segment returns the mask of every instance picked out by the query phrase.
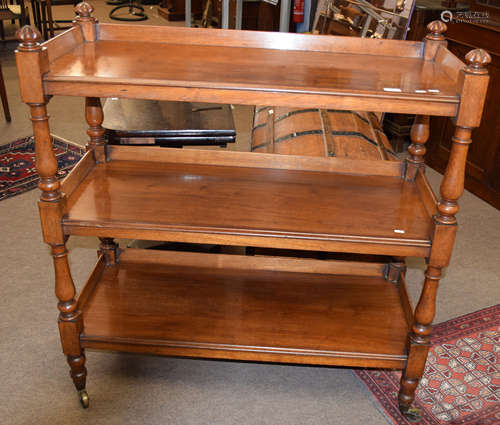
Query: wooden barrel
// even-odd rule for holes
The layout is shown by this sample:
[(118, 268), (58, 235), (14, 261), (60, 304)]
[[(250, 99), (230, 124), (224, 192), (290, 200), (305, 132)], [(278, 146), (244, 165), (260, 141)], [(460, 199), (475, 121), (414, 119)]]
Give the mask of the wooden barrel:
[(262, 152), (293, 155), (312, 156), (326, 156), (356, 159), (393, 160), (395, 156), (390, 144), (380, 126), (378, 117), (373, 112), (363, 112), (313, 108), (307, 109), (265, 106), (255, 108), (251, 150), (255, 152)]

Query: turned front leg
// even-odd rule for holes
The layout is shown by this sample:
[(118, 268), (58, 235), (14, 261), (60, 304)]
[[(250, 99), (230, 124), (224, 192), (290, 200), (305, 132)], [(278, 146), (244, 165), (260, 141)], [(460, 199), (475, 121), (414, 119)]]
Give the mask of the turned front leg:
[[(60, 191), (60, 183), (57, 178), (58, 164), (52, 146), (52, 140), (48, 121), (47, 104), (49, 98), (43, 94), (43, 88), (41, 81), (42, 69), (33, 70), (25, 63), (43, 63), (42, 47), (39, 42), (41, 35), (35, 28), (25, 26), (16, 33), (20, 43), (16, 56), (21, 74), (21, 80), (27, 79), (31, 83), (27, 86), (21, 85), (23, 100), (29, 105), (30, 109), (35, 142), (36, 160), (36, 168), (40, 177), (39, 186), (41, 193), (39, 207), (44, 241), (50, 246), (54, 265), (55, 277), (55, 294), (58, 300), (59, 317), (58, 322), (63, 351), (69, 363), (74, 384), (88, 405), (88, 399), (85, 392), (86, 371), (85, 366), (85, 356), (80, 344), (79, 338), (82, 328), (82, 320), (75, 297), (76, 291), (71, 275), (67, 257), (66, 242), (66, 237), (63, 232), (62, 219), (66, 212), (66, 204), (64, 196)], [(23, 76), (26, 69), (31, 69), (28, 77)]]
[(85, 389), (87, 371), (85, 367), (85, 355), (80, 343), (79, 336), (82, 330), (83, 325), (81, 315), (75, 298), (76, 292), (68, 263), (66, 246), (63, 242), (62, 244), (51, 244), (52, 256), (53, 256), (56, 279), (56, 285), (55, 292), (59, 301), (58, 308), (60, 312), (58, 321), (63, 351), (66, 354), (68, 363), (71, 369), (70, 374), (76, 388), (79, 392), (81, 397)]
[(401, 382), (401, 386), (398, 398), (400, 410), (408, 419), (418, 420), (420, 416), (420, 412), (411, 406), (415, 398), (415, 393), (419, 382), (424, 372), (425, 366), (430, 345), (431, 326), (435, 315), (435, 306), (438, 286), (441, 275), (441, 268), (429, 266), (426, 271), (424, 284), (419, 301), (415, 310), (414, 322), (410, 331), (408, 344), (409, 346), (407, 363), (402, 375)]
[[(408, 336), (408, 359), (401, 381), (401, 387), (398, 399), (401, 411), (409, 420), (419, 420), (419, 412), (411, 407), (419, 381), (423, 374), (430, 344), (431, 328), (435, 313), (436, 296), (442, 268), (448, 266), (453, 248), (457, 226), (456, 214), (458, 210), (458, 200), (463, 192), (467, 152), (471, 139), (472, 129), (480, 124), (488, 81), (486, 65), (492, 60), (485, 50), (477, 49), (466, 54), (467, 66), (461, 71), (460, 104), (456, 118), (456, 126), (449, 159), (440, 189), (440, 200), (437, 206), (437, 214), (433, 217), (434, 227), (431, 237), (432, 244), (422, 292), (414, 314), (414, 322)], [(429, 135), (428, 118), (417, 116), (412, 129), (412, 144), (409, 149), (410, 156), (407, 161), (406, 180), (413, 180), (418, 170), (423, 164), (423, 157), (425, 153), (425, 143)], [(442, 33), (446, 30), (446, 25), (439, 21), (435, 21), (426, 26), (430, 31), (425, 40), (425, 58), (432, 59), (445, 39)]]
[(464, 189), (464, 179), (466, 159), (468, 147), (471, 142), (471, 128), (457, 127), (452, 140), (452, 147), (448, 164), (440, 189), (441, 198), (438, 204), (438, 212), (434, 219), (433, 243), (421, 295), (415, 311), (413, 326), (409, 334), (409, 352), (407, 364), (402, 376), (400, 393), (398, 398), (401, 412), (409, 419), (418, 420), (420, 412), (410, 406), (414, 400), (417, 386), (423, 374), (430, 344), (431, 327), (435, 312), (436, 295), (441, 274), (441, 269), (449, 264), (457, 227), (457, 221), (455, 215), (458, 211), (458, 200)]
[(42, 190), (39, 206), (44, 241), (50, 245), (54, 264), (55, 276), (55, 293), (58, 300), (59, 318), (58, 322), (63, 352), (66, 356), (71, 369), (71, 376), (78, 391), (84, 407), (88, 407), (88, 397), (85, 391), (86, 373), (84, 352), (80, 344), (79, 336), (82, 330), (82, 320), (75, 297), (76, 291), (71, 275), (67, 257), (66, 240), (62, 227), (62, 219), (65, 213), (65, 200), (59, 190), (60, 184), (56, 177), (57, 169), (57, 161), (53, 151), (45, 104), (36, 104), (31, 106), (32, 119), (35, 137), (36, 155), (36, 166), (40, 176), (39, 188)]
[(56, 177), (57, 171), (57, 160), (52, 149), (52, 143), (45, 104), (30, 104), (35, 139), (36, 153), (36, 167), (40, 177), (39, 187), (41, 191), (39, 206), (44, 241), (50, 245), (54, 264), (55, 276), (55, 293), (58, 300), (59, 317), (58, 321), (62, 347), (71, 369), (70, 374), (81, 398), (83, 406), (88, 407), (88, 397), (85, 391), (86, 374), (84, 353), (79, 340), (79, 336), (82, 330), (82, 320), (75, 297), (76, 291), (71, 275), (67, 257), (66, 240), (62, 227), (62, 219), (65, 213), (65, 204), (63, 196), (60, 192), (60, 184)]

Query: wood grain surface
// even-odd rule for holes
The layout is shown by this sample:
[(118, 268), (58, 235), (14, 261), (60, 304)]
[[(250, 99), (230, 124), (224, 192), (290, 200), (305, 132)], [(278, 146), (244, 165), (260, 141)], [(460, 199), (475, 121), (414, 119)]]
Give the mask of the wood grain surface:
[[(74, 81), (100, 83), (143, 84), (149, 85), (230, 89), (251, 89), (315, 93), (378, 93), (397, 97), (399, 93), (384, 92), (384, 88), (397, 88), (409, 98), (426, 98), (437, 101), (458, 103), (454, 82), (436, 63), (416, 58), (402, 58), (386, 56), (365, 56), (356, 54), (245, 48), (241, 47), (189, 46), (178, 44), (157, 44), (153, 53), (146, 42), (98, 41), (94, 43), (83, 43), (51, 63), (50, 71), (43, 79), (49, 82)], [(423, 95), (414, 90), (438, 89), (440, 93)]]
[[(177, 265), (168, 252), (155, 253), (155, 262), (148, 261), (144, 264), (141, 260), (149, 258), (149, 252), (141, 250), (127, 250), (122, 253), (118, 265), (106, 267), (92, 295), (88, 298), (83, 312), (84, 328), (81, 338), (84, 345), (89, 346), (105, 342), (134, 346), (149, 345), (190, 355), (190, 351), (202, 350), (207, 357), (251, 359), (267, 353), (280, 362), (280, 355), (296, 357), (295, 361), (301, 364), (305, 358), (313, 363), (336, 363), (335, 358), (349, 358), (362, 364), (386, 361), (390, 364), (404, 361), (406, 357), (405, 338), (408, 329), (396, 286), (379, 276), (357, 276), (353, 267), (352, 276), (278, 271), (256, 270), (251, 267), (258, 259), (248, 257), (248, 267), (244, 266), (245, 258), (238, 257), (239, 268), (217, 267), (218, 256), (209, 254), (190, 254), (182, 261), (183, 254), (175, 254), (181, 264)], [(201, 266), (197, 266), (196, 257), (202, 258)]]
[(238, 167), (132, 161), (112, 161), (96, 165), (68, 200), (69, 212), (63, 223), (68, 227), (84, 227), (98, 231), (104, 227), (118, 229), (155, 229), (162, 232), (195, 232), (201, 235), (212, 233), (285, 238), (292, 248), (295, 239), (307, 238), (321, 240), (335, 239), (340, 234), (347, 240), (377, 241), (381, 243), (398, 243), (403, 245), (428, 246), (430, 234), (429, 217), (414, 184), (397, 177), (375, 176), (356, 176), (330, 173)]

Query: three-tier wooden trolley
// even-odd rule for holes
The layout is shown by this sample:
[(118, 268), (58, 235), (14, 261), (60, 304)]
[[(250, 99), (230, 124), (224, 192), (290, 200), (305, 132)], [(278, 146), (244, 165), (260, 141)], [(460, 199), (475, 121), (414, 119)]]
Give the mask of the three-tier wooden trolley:
[[(52, 248), (61, 340), (82, 405), (88, 407), (84, 348), (195, 357), (308, 364), (403, 368), (399, 401), (402, 412), (412, 419), (419, 415), (411, 406), (426, 360), (441, 268), (448, 266), (456, 231), (457, 201), (463, 191), (465, 162), (472, 129), (479, 126), (489, 78), (485, 67), (491, 58), (483, 49), (470, 51), (465, 65), (446, 49), (443, 22), (432, 22), (424, 42), (188, 28), (121, 25), (97, 23), (89, 3), (79, 3), (74, 27), (41, 45), (38, 30), (27, 26), (18, 31), (20, 43), (16, 55), (23, 101), (30, 106), (35, 138), (41, 197), (39, 204), (44, 240)], [(213, 151), (106, 145), (100, 99), (109, 97), (318, 108), (418, 114), (412, 130), (408, 160), (401, 162)], [(52, 95), (85, 96), (85, 114), (89, 127), (88, 153), (62, 182), (58, 181), (46, 107)], [(293, 258), (120, 249), (114, 238), (126, 238), (392, 256), (394, 262), (376, 263)], [(431, 115), (454, 117), (457, 126), (438, 201), (425, 179), (423, 159)], [(101, 239), (99, 259), (82, 291), (77, 296), (67, 259), (66, 240), (71, 236), (92, 236)], [(420, 300), (413, 310), (405, 288), (403, 256), (425, 257), (428, 264)]]

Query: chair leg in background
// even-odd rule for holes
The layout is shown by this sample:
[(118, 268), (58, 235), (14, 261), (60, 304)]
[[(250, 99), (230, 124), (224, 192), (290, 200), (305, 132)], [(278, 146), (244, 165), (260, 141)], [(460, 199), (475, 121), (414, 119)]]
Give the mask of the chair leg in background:
[(8, 102), (6, 90), (1, 65), (0, 66), (0, 95), (3, 107), (5, 118), (7, 122), (11, 122), (11, 117)]

